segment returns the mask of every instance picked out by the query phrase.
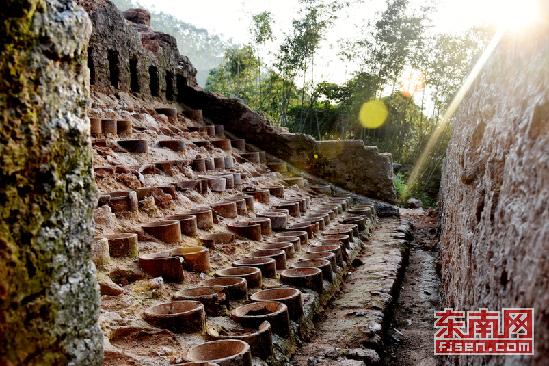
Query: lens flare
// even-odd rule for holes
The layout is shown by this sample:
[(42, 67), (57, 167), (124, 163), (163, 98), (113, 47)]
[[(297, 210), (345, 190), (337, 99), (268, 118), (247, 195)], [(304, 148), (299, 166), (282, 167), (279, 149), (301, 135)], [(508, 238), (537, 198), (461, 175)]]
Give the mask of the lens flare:
[(436, 145), (446, 127), (468, 91), (472, 85), (499, 43), (505, 32), (504, 30), (499, 30), (494, 36), (484, 52), (478, 60), (458, 91), (452, 101), (439, 121), (434, 131), (430, 137), (426, 146), (414, 166), (407, 182), (407, 189), (410, 190), (417, 182), (423, 169), (429, 158), (433, 149)]
[(360, 110), (359, 115), (359, 120), (364, 128), (375, 129), (381, 127), (385, 123), (388, 116), (388, 109), (382, 101), (378, 100), (372, 100), (363, 104)]

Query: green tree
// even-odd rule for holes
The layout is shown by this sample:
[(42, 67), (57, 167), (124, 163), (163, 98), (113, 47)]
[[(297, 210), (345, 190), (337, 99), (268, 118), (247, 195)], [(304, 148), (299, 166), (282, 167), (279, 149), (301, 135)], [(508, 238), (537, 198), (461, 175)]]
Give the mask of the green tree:
[(222, 64), (211, 71), (207, 80), (205, 89), (209, 91), (213, 91), (224, 94), (231, 97), (243, 100), (254, 109), (259, 106), (256, 90), (256, 73), (259, 63), (258, 59), (255, 55), (252, 46), (247, 46), (231, 48), (226, 51)]

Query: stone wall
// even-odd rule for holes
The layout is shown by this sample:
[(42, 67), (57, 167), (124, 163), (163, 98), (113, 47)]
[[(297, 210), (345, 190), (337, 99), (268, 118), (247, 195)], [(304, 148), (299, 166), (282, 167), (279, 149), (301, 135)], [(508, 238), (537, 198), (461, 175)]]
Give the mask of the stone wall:
[(275, 157), (287, 161), (295, 167), (353, 192), (376, 199), (393, 203), (397, 197), (392, 180), (393, 176), (391, 155), (379, 153), (377, 147), (365, 147), (362, 141), (351, 140), (331, 141), (317, 141), (308, 135), (295, 133), (288, 133), (274, 127), (261, 115), (253, 111), (237, 100), (206, 92), (196, 87), (188, 87), (184, 90), (182, 102), (193, 108), (202, 109), (204, 117), (217, 124), (224, 124), (227, 130), (264, 150)]
[(549, 29), (540, 27), (527, 33), (505, 36), (463, 101), (455, 117), (454, 133), (448, 149), (442, 184), (443, 212), (441, 247), (441, 264), (445, 305), (464, 310), (483, 308), (498, 310), (507, 307), (535, 307), (535, 332), (537, 349), (535, 357), (486, 357), (482, 360), (478, 357), (461, 357), (447, 362), (455, 365), (500, 365), (549, 365), (549, 276), (549, 43)]
[(152, 30), (150, 26), (150, 15), (147, 11), (140, 9), (131, 9), (121, 14), (113, 3), (107, 0), (79, 0), (80, 4), (86, 9), (93, 23), (93, 31), (88, 52), (88, 65), (90, 69), (90, 81), (94, 89), (105, 93), (130, 92), (145, 98), (154, 98), (161, 102), (172, 102), (179, 99), (178, 95), (183, 86), (196, 85), (196, 70), (191, 64), (187, 57), (180, 55), (178, 51), (175, 38), (170, 35)]
[(91, 30), (91, 24), (86, 13), (71, 0), (11, 0), (0, 14), (0, 163), (0, 365), (102, 365), (102, 336), (97, 324), (99, 301), (94, 267), (89, 255), (92, 232), (92, 209), (95, 193), (92, 170), (89, 124), (86, 115), (89, 93), (87, 82), (86, 49)]

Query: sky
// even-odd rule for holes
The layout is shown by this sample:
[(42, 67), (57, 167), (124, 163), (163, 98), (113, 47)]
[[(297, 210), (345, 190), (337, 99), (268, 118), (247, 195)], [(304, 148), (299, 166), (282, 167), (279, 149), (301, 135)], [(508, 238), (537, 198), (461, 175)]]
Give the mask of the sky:
[[(291, 28), (291, 21), (298, 16), (299, 5), (297, 0), (137, 0), (140, 4), (150, 9), (170, 14), (186, 22), (220, 35), (225, 39), (230, 39), (235, 43), (244, 44), (250, 42), (250, 28), (252, 15), (265, 11), (271, 11), (274, 21), (274, 33), (278, 40), (267, 46), (262, 57), (267, 63), (277, 49), (280, 41)], [(438, 7), (433, 17), (433, 27), (431, 31), (439, 33), (458, 33), (476, 25), (496, 25), (518, 19), (517, 15), (523, 9), (532, 5), (538, 0), (410, 0), (412, 6), (418, 7), (429, 1)], [(360, 37), (360, 26), (375, 18), (377, 14), (385, 9), (386, 0), (365, 0), (343, 12), (330, 29), (318, 54), (314, 69), (315, 80), (323, 80), (340, 83), (348, 79), (349, 75), (356, 69), (357, 65), (342, 62), (338, 55), (339, 45), (342, 39), (354, 39)]]

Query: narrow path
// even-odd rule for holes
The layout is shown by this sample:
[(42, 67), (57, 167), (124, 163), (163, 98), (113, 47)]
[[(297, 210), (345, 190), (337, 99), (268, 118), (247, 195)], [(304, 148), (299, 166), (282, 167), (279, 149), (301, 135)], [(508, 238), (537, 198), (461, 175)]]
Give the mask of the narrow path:
[(435, 366), (437, 361), (433, 354), (433, 321), (434, 311), (439, 309), (439, 281), (436, 269), (437, 251), (436, 218), (420, 210), (402, 210), (403, 219), (409, 220), (414, 226), (414, 240), (411, 245), (409, 260), (395, 310), (393, 319), (385, 338), (386, 349), (383, 363), (388, 366)]
[(330, 366), (334, 365), (347, 366), (376, 364), (380, 362), (380, 357), (377, 351), (382, 345), (383, 329), (382, 325), (388, 308), (392, 301), (392, 295), (406, 252), (405, 248), (404, 234), (398, 232), (400, 220), (392, 218), (381, 220), (361, 255), (354, 261), (354, 270), (347, 278), (340, 295), (325, 312), (321, 317), (321, 321), (317, 324), (315, 336), (297, 352), (291, 364), (303, 366)]

